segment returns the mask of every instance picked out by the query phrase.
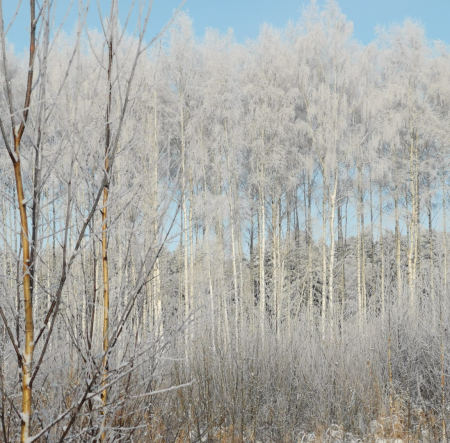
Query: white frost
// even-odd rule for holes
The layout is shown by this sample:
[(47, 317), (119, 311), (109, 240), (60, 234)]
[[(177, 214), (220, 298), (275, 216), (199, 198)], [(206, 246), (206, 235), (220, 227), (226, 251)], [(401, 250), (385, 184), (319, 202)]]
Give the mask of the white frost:
[(89, 400), (93, 400), (93, 401), (101, 404), (102, 403), (102, 399), (101, 399), (100, 395), (94, 393), (90, 393), (86, 398)]
[(29, 424), (29, 413), (27, 413), (21, 412), (20, 415), (23, 422), (27, 425)]
[(23, 357), (25, 364), (30, 364), (31, 362), (31, 354), (26, 352), (24, 352)]
[[(21, 418), (25, 426), (25, 435), (28, 435), (29, 433), (29, 429), (30, 417), (29, 413), (25, 413), (23, 412), (21, 413), (20, 414)], [(29, 438), (28, 436), (27, 441)]]

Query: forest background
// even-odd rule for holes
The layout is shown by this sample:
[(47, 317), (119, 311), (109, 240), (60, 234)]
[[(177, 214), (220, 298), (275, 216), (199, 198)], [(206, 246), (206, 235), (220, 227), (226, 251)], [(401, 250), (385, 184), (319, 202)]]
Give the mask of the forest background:
[(88, 6), (78, 2), (78, 22), (71, 34), (55, 27), (53, 3), (29, 1), (29, 51), (22, 56), (8, 43), (9, 22), (0, 17), (1, 84), (0, 227), (0, 336), (1, 436), (5, 442), (66, 441), (343, 441), (394, 438), (412, 441), (447, 441), (449, 353), (448, 236), (450, 53), (444, 42), (427, 40), (423, 27), (411, 19), (381, 30), (374, 41), (364, 46), (353, 38), (353, 26), (334, 2), (307, 5), (298, 20), (278, 29), (265, 24), (256, 39), (237, 43), (233, 33), (208, 30), (202, 39), (195, 37), (191, 18), (179, 10), (155, 38), (147, 37), (152, 5), (140, 2), (121, 25), (118, 2), (112, 1), (99, 29), (88, 28)]

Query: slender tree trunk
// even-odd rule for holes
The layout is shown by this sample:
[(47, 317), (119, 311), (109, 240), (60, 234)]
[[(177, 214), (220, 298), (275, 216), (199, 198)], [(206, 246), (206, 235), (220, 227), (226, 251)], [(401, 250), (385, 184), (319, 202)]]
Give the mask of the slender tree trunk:
[(398, 196), (397, 186), (396, 185), (396, 189), (394, 197), (394, 202), (395, 224), (395, 233), (396, 255), (396, 264), (397, 286), (397, 299), (399, 306), (402, 302), (402, 284), (401, 261), (401, 238), (399, 222)]
[(297, 196), (298, 189), (294, 194), (294, 238), (296, 247), (299, 247), (300, 241), (300, 231), (299, 225), (298, 204), (298, 194)]
[[(445, 418), (446, 414), (445, 389), (445, 365), (444, 356), (445, 358), (444, 351), (444, 332), (443, 315), (443, 311), (442, 300), (440, 300), (440, 340), (441, 374), (441, 405), (442, 427), (442, 442), (447, 442), (446, 422)], [(441, 295), (438, 296), (441, 298)]]
[(32, 368), (34, 348), (34, 324), (30, 272), (29, 274), (30, 252), (28, 222), (26, 212), (24, 191), (21, 170), (21, 164), (19, 155), (20, 139), (15, 136), (15, 152), (17, 160), (14, 164), (14, 169), (21, 226), (21, 236), (23, 265), (22, 269), (23, 275), (22, 279), (25, 314), (25, 347), (22, 359), (22, 409), (21, 442), (25, 443), (29, 437), (32, 408), (32, 388), (30, 384)]
[(334, 300), (334, 273), (335, 251), (335, 231), (334, 227), (335, 219), (336, 205), (336, 201), (338, 182), (338, 172), (337, 167), (334, 174), (334, 179), (333, 190), (330, 196), (330, 209), (329, 218), (330, 240), (329, 267), (329, 313), (331, 329), (333, 332), (334, 324), (334, 317), (335, 313)]
[(427, 207), (428, 213), (428, 226), (429, 248), (429, 263), (430, 285), (430, 294), (433, 324), (433, 330), (437, 329), (436, 328), (436, 308), (435, 297), (434, 274), (434, 257), (433, 242), (432, 219), (432, 207), (431, 186), (429, 186), (429, 190), (430, 194), (428, 198), (428, 203)]
[(281, 329), (281, 325), (283, 318), (283, 306), (284, 284), (284, 253), (283, 256), (281, 252), (282, 234), (282, 197), (280, 194), (277, 215), (277, 253), (279, 268), (279, 284), (278, 293), (277, 326), (277, 333), (278, 339), (280, 339)]
[[(180, 118), (181, 140), (181, 175), (182, 179), (181, 200), (181, 210), (182, 226), (181, 239), (183, 247), (183, 264), (184, 272), (183, 276), (184, 298), (184, 316), (185, 322), (189, 318), (190, 312), (189, 281), (189, 252), (188, 233), (189, 229), (188, 224), (188, 216), (186, 192), (187, 192), (186, 185), (186, 178), (187, 174), (186, 165), (186, 154), (185, 119), (183, 99), (180, 93)], [(188, 343), (189, 339), (187, 331), (185, 333), (185, 339), (186, 353), (190, 344)]]
[[(110, 303), (109, 280), (108, 253), (108, 218), (107, 213), (109, 189), (109, 185), (106, 185), (103, 190), (102, 225), (102, 258), (103, 280), (104, 297), (103, 298), (103, 364), (103, 387), (107, 384), (109, 368), (108, 356), (109, 350), (109, 317)], [(105, 145), (105, 172), (110, 175), (109, 154), (111, 143), (111, 116), (112, 94), (112, 82), (113, 44), (113, 31), (111, 27), (111, 32), (110, 39), (108, 43), (109, 52), (108, 65), (108, 93), (106, 114)], [(106, 422), (107, 388), (102, 389), (103, 421), (103, 431), (100, 439), (105, 442), (106, 436), (106, 429), (105, 431)], [(111, 21), (110, 26), (113, 26), (115, 7), (114, 1), (111, 7)]]
[(380, 181), (379, 188), (379, 236), (381, 271), (381, 310), (382, 322), (384, 325), (385, 309), (385, 274), (384, 251), (384, 243), (383, 238), (384, 234), (383, 229), (383, 192), (381, 183)]
[(259, 262), (259, 283), (260, 321), (260, 327), (262, 340), (264, 341), (265, 325), (266, 298), (265, 289), (265, 199), (263, 186), (261, 184), (259, 191)]
[(366, 269), (366, 264), (365, 241), (365, 219), (364, 215), (365, 211), (364, 202), (364, 193), (362, 181), (362, 170), (360, 170), (360, 201), (361, 213), (360, 217), (361, 225), (361, 284), (362, 293), (363, 311), (364, 320), (366, 323), (367, 315), (367, 302)]
[[(260, 290), (259, 294), (260, 298), (260, 331), (262, 340), (262, 344), (264, 347), (265, 333), (266, 302), (265, 283), (265, 216), (265, 199), (264, 182), (265, 176), (264, 159), (262, 158), (259, 167), (260, 178), (259, 189), (259, 264)], [(261, 136), (261, 151), (262, 157), (264, 157), (265, 149), (265, 135), (263, 129)]]
[[(216, 345), (216, 325), (215, 312), (214, 297), (212, 277), (211, 268), (211, 257), (210, 234), (210, 225), (208, 221), (205, 221), (205, 227), (206, 247), (208, 258), (207, 257), (208, 275), (209, 289), (210, 305), (211, 337), (213, 349), (215, 353)], [(207, 204), (206, 197), (206, 190), (207, 190), (205, 169), (203, 169), (204, 183), (204, 201), (205, 209)]]
[(446, 190), (445, 177), (443, 174), (442, 179), (442, 189), (443, 195), (442, 199), (443, 221), (443, 229), (444, 251), (444, 292), (448, 291), (447, 290), (447, 242), (446, 225), (447, 227), (446, 220)]
[(236, 253), (235, 230), (235, 219), (234, 215), (233, 204), (231, 201), (231, 195), (230, 197), (229, 203), (230, 211), (230, 231), (231, 239), (232, 255), (233, 277), (233, 283), (235, 311), (235, 324), (236, 344), (239, 337), (239, 305), (238, 286), (238, 282), (236, 258), (237, 253)]
[(370, 212), (371, 234), (371, 256), (372, 264), (374, 264), (375, 260), (375, 255), (374, 234), (374, 223), (373, 208), (374, 210), (373, 201), (372, 179), (371, 167), (369, 167), (369, 195), (370, 203), (369, 201), (370, 208)]
[(314, 292), (313, 279), (313, 275), (312, 244), (313, 233), (312, 222), (312, 185), (310, 175), (308, 174), (307, 184), (308, 186), (308, 199), (307, 203), (308, 207), (308, 223), (307, 221), (308, 229), (308, 278), (309, 282), (308, 315), (310, 325), (312, 326), (313, 318)]
[(249, 272), (250, 294), (250, 304), (249, 302), (251, 328), (252, 332), (256, 332), (254, 330), (255, 320), (254, 316), (255, 306), (255, 287), (254, 264), (255, 257), (254, 248), (254, 216), (252, 213), (251, 220), (250, 233), (249, 256)]
[[(157, 95), (155, 90), (154, 95), (154, 118), (153, 125), (154, 129), (153, 146), (153, 181), (152, 185), (153, 191), (152, 217), (154, 217), (153, 229), (154, 239), (156, 243), (158, 236), (158, 220), (157, 216), (158, 198), (158, 169), (159, 151), (158, 146)], [(153, 305), (152, 309), (154, 313), (153, 325), (159, 328), (159, 335), (162, 336), (164, 326), (162, 316), (161, 286), (160, 267), (160, 260), (158, 256), (155, 261), (152, 273), (153, 275), (153, 285), (152, 289)]]
[(390, 294), (393, 292), (389, 291), (388, 315), (388, 361), (389, 383), (389, 396), (390, 416), (392, 420), (393, 412), (393, 383), (392, 370), (391, 349), (391, 339), (392, 335), (391, 322), (391, 311), (392, 305), (390, 299)]
[(410, 175), (411, 197), (411, 209), (409, 233), (409, 244), (407, 261), (408, 259), (408, 268), (407, 272), (409, 292), (409, 306), (410, 312), (411, 314), (415, 300), (415, 290), (414, 271), (413, 267), (416, 236), (416, 191), (415, 168), (414, 145), (414, 140), (411, 136), (410, 149)]
[(343, 210), (342, 196), (339, 192), (340, 200), (337, 206), (338, 228), (338, 246), (339, 250), (338, 255), (340, 262), (340, 314), (340, 322), (341, 336), (343, 336), (344, 330), (344, 323), (345, 301), (345, 253), (344, 249), (343, 226), (342, 214)]
[[(402, 292), (402, 284), (401, 261), (401, 238), (399, 218), (399, 187), (398, 178), (396, 174), (395, 179), (394, 206), (395, 228), (396, 260), (397, 291), (397, 302), (400, 307), (403, 301)], [(397, 154), (397, 150), (394, 145), (394, 163), (395, 167), (398, 167)]]
[(222, 297), (222, 301), (223, 319), (224, 329), (222, 335), (224, 338), (224, 347), (226, 353), (229, 347), (230, 339), (229, 313), (228, 306), (228, 292), (225, 285), (225, 268), (224, 270), (225, 262), (225, 239), (224, 234), (225, 228), (222, 222), (218, 223), (218, 232), (220, 241), (221, 259), (221, 275), (222, 283), (221, 287)]
[(243, 251), (241, 229), (241, 225), (240, 216), (238, 215), (237, 229), (238, 247), (239, 276), (239, 286), (240, 290), (239, 295), (240, 320), (241, 330), (241, 336), (243, 332), (244, 323), (245, 319), (244, 312), (244, 280), (243, 259), (244, 255)]
[(277, 204), (276, 196), (272, 196), (272, 201), (271, 209), (272, 215), (272, 273), (273, 271), (272, 282), (273, 292), (272, 297), (273, 303), (274, 319), (275, 331), (278, 336), (279, 305), (278, 294), (278, 268), (277, 245)]
[[(29, 59), (25, 97), (23, 107), (20, 113), (20, 123), (16, 126), (16, 117), (13, 111), (13, 106), (10, 82), (6, 61), (6, 46), (2, 5), (0, 3), (0, 38), (6, 95), (9, 106), (12, 132), (12, 138), (14, 142), (14, 147), (10, 143), (11, 137), (7, 136), (2, 120), (0, 120), (1, 132), (5, 146), (11, 159), (14, 171), (15, 186), (20, 218), (20, 235), (22, 246), (22, 291), (24, 303), (25, 319), (25, 340), (24, 351), (18, 359), (22, 374), (22, 402), (21, 425), (21, 443), (25, 443), (29, 439), (32, 410), (32, 391), (31, 380), (34, 350), (34, 330), (32, 281), (31, 276), (32, 259), (31, 248), (37, 245), (30, 245), (25, 195), (21, 167), (21, 157), (20, 153), (21, 143), (28, 117), (32, 91), (36, 42), (36, 29), (37, 21), (35, 15), (35, 0), (30, 0), (30, 32)], [(33, 201), (33, 213), (36, 208), (36, 214), (33, 214), (33, 226), (32, 238), (34, 239), (37, 222), (34, 217), (39, 211), (37, 202)], [(17, 346), (20, 346), (19, 335), (19, 322), (20, 304), (17, 313)], [(19, 284), (17, 290), (18, 301), (20, 301)], [(35, 183), (35, 192), (38, 188), (39, 183)], [(39, 180), (39, 175), (34, 178)]]
[(96, 313), (96, 306), (97, 302), (96, 298), (97, 294), (97, 266), (98, 266), (96, 241), (94, 227), (94, 217), (91, 224), (92, 252), (92, 258), (93, 256), (92, 265), (93, 284), (92, 293), (92, 300), (90, 314), (90, 328), (88, 336), (88, 346), (90, 351), (92, 348), (93, 336), (94, 332), (94, 328)]
[(360, 196), (361, 194), (361, 169), (362, 168), (358, 167), (358, 176), (357, 193), (358, 197), (357, 212), (357, 229), (356, 246), (357, 268), (357, 280), (358, 298), (359, 320), (359, 327), (362, 331), (363, 313), (364, 306), (363, 301), (362, 278), (362, 269), (361, 238), (361, 219), (362, 209)]
[(415, 222), (414, 220), (415, 227), (415, 231), (413, 261), (412, 275), (413, 283), (413, 312), (415, 312), (417, 299), (417, 281), (420, 281), (421, 269), (420, 253), (421, 249), (420, 215), (420, 202), (419, 185), (419, 181), (417, 161), (417, 139), (416, 141), (416, 145), (415, 152), (416, 150), (415, 173), (415, 207), (414, 212)]
[(322, 306), (321, 317), (322, 327), (321, 325), (322, 333), (322, 340), (325, 340), (325, 331), (327, 312), (326, 313), (327, 301), (327, 268), (326, 245), (326, 238), (327, 230), (326, 226), (327, 222), (326, 212), (327, 188), (326, 178), (325, 173), (325, 167), (322, 170), (323, 178), (322, 212), (322, 238), (323, 236), (322, 245)]
[(229, 141), (229, 131), (227, 122), (226, 120), (224, 125), (226, 144), (227, 152), (225, 153), (227, 166), (229, 185), (228, 200), (230, 212), (230, 229), (232, 253), (233, 282), (235, 313), (235, 334), (236, 344), (238, 343), (239, 335), (239, 305), (237, 265), (237, 259), (235, 235), (235, 221), (236, 217), (235, 213), (236, 191), (234, 185), (233, 175), (230, 166), (230, 151), (231, 149)]
[[(189, 304), (189, 313), (194, 321), (196, 310), (195, 312), (194, 287), (194, 242), (193, 229), (194, 221), (193, 223), (194, 209), (193, 205), (194, 199), (194, 191), (192, 174), (192, 170), (193, 169), (189, 168), (189, 207), (188, 238), (189, 248), (187, 252), (189, 255), (189, 276), (188, 280), (189, 284), (189, 294), (188, 298)], [(192, 345), (194, 338), (194, 330), (195, 329), (191, 328), (190, 342)]]

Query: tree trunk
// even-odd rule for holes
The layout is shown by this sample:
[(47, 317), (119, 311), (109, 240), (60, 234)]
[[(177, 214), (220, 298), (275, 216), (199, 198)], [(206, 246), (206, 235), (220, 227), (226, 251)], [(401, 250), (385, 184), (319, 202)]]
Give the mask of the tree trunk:
[[(33, 267), (31, 249), (37, 245), (30, 245), (29, 239), (28, 222), (26, 210), (26, 202), (21, 169), (21, 158), (20, 153), (21, 143), (28, 117), (32, 93), (36, 39), (36, 29), (37, 21), (35, 17), (35, 0), (30, 0), (30, 31), (29, 60), (24, 103), (20, 117), (20, 124), (16, 125), (16, 118), (13, 111), (13, 106), (10, 81), (6, 64), (6, 42), (2, 6), (0, 5), (0, 41), (3, 57), (2, 61), (7, 101), (9, 106), (12, 133), (12, 137), (7, 136), (2, 120), (0, 120), (3, 141), (13, 164), (16, 193), (20, 217), (20, 235), (22, 246), (22, 288), (25, 316), (25, 339), (24, 350), (18, 358), (22, 373), (22, 402), (21, 425), (21, 443), (25, 443), (29, 439), (32, 410), (32, 392), (31, 379), (34, 350), (34, 327), (32, 291), (33, 285), (30, 275)], [(37, 222), (34, 218), (34, 210), (39, 211), (36, 200), (33, 200), (33, 240), (35, 236), (35, 232), (38, 228)], [(19, 309), (17, 315), (17, 341), (15, 346), (20, 346), (19, 335)], [(17, 290), (17, 297), (20, 302), (19, 284)], [(11, 137), (14, 141), (14, 147), (10, 144)], [(37, 191), (39, 183), (35, 183), (35, 191)], [(39, 176), (35, 175), (35, 179), (39, 180)]]
[(235, 338), (237, 344), (239, 337), (239, 306), (238, 283), (236, 250), (235, 231), (235, 221), (236, 217), (235, 213), (236, 191), (234, 185), (233, 175), (230, 166), (230, 149), (228, 124), (225, 120), (224, 131), (225, 129), (226, 149), (225, 154), (226, 158), (229, 186), (228, 199), (230, 214), (230, 230), (231, 240), (232, 256), (234, 300), (235, 310)]
[(262, 159), (259, 166), (259, 245), (259, 275), (260, 285), (259, 289), (260, 303), (260, 331), (262, 340), (262, 344), (264, 347), (265, 333), (266, 299), (265, 286), (265, 207), (265, 193), (264, 188), (265, 170), (263, 160), (265, 149), (265, 135), (263, 129), (261, 136), (261, 155)]
[(411, 136), (410, 149), (410, 164), (411, 208), (409, 234), (409, 244), (407, 260), (408, 260), (408, 268), (407, 272), (409, 292), (409, 306), (410, 312), (411, 314), (415, 300), (415, 296), (414, 265), (414, 256), (416, 236), (416, 191), (415, 168), (414, 145), (414, 141)]
[(322, 340), (325, 340), (326, 310), (327, 292), (327, 268), (326, 245), (327, 223), (326, 210), (327, 190), (327, 186), (325, 172), (325, 168), (322, 168), (323, 189), (322, 202), (322, 265), (322, 304), (321, 317), (322, 327), (321, 325), (322, 333)]
[(276, 196), (272, 196), (272, 201), (271, 209), (272, 215), (272, 270), (273, 274), (272, 279), (272, 285), (273, 291), (272, 295), (274, 316), (275, 331), (278, 336), (279, 305), (278, 292), (278, 267), (277, 244), (277, 212), (277, 203)]
[(342, 196), (340, 193), (340, 201), (337, 206), (338, 228), (338, 246), (339, 250), (338, 255), (340, 262), (340, 314), (340, 322), (341, 336), (343, 336), (344, 328), (345, 297), (345, 253), (344, 249), (343, 226), (343, 217), (342, 213), (343, 209)]
[(313, 237), (312, 214), (312, 185), (310, 176), (308, 174), (308, 269), (309, 291), (309, 322), (312, 327), (313, 321), (314, 293), (314, 287), (315, 285), (313, 281), (314, 277), (313, 272), (313, 266), (312, 247), (313, 243), (312, 241)]
[(357, 280), (358, 298), (359, 320), (359, 327), (362, 332), (363, 313), (364, 307), (363, 299), (362, 280), (362, 269), (361, 238), (361, 220), (362, 208), (360, 196), (361, 194), (361, 169), (358, 165), (358, 172), (357, 197), (358, 201), (357, 208), (357, 229), (356, 246), (357, 268)]
[(260, 314), (260, 328), (262, 340), (264, 341), (265, 325), (266, 298), (265, 289), (265, 199), (263, 186), (260, 186), (259, 193), (259, 220), (258, 224), (259, 228), (259, 292)]
[[(181, 140), (181, 175), (182, 179), (181, 200), (181, 212), (182, 224), (181, 239), (183, 247), (183, 267), (184, 271), (183, 276), (184, 314), (184, 319), (186, 322), (190, 314), (189, 280), (189, 244), (188, 233), (189, 229), (188, 222), (187, 197), (186, 180), (187, 173), (186, 162), (186, 149), (185, 126), (185, 120), (183, 98), (180, 93), (180, 118)], [(187, 328), (185, 331), (185, 339), (186, 353), (189, 347)]]
[(19, 158), (20, 139), (16, 136), (14, 141), (15, 143), (15, 152), (17, 160), (14, 164), (14, 169), (21, 228), (21, 233), (23, 264), (22, 269), (23, 275), (22, 279), (25, 315), (25, 346), (22, 359), (22, 405), (21, 442), (25, 443), (29, 437), (32, 407), (32, 387), (30, 386), (34, 347), (34, 325), (33, 310), (31, 288), (31, 280), (29, 271), (30, 255), (30, 249), (28, 227), (28, 222), (26, 212), (25, 200), (21, 169), (20, 156)]
[(398, 190), (396, 184), (396, 189), (394, 197), (394, 202), (395, 224), (395, 233), (396, 255), (396, 264), (397, 286), (397, 299), (399, 306), (402, 302), (402, 285), (401, 262), (401, 238), (399, 222), (398, 196)]
[(255, 293), (255, 287), (254, 264), (255, 257), (254, 248), (254, 216), (252, 213), (251, 218), (250, 234), (249, 257), (249, 272), (250, 294), (250, 300), (249, 304), (250, 314), (249, 316), (251, 324), (250, 326), (252, 332), (256, 332), (254, 330), (255, 319), (254, 316), (255, 298), (256, 294)]
[(363, 314), (364, 322), (366, 322), (367, 316), (367, 302), (366, 269), (365, 243), (365, 219), (364, 215), (365, 211), (364, 202), (364, 193), (362, 181), (362, 172), (360, 169), (360, 204), (361, 212), (360, 216), (361, 228), (361, 237), (360, 241), (361, 249), (361, 286), (362, 292)]
[(336, 169), (334, 173), (334, 179), (333, 190), (330, 196), (330, 209), (329, 218), (330, 240), (329, 267), (329, 313), (331, 329), (333, 332), (334, 324), (334, 317), (335, 313), (334, 304), (334, 273), (335, 251), (335, 231), (334, 226), (336, 205), (336, 201), (338, 181), (338, 170)]
[[(109, 315), (110, 303), (109, 280), (108, 255), (108, 226), (107, 209), (108, 203), (109, 185), (106, 185), (103, 190), (102, 225), (102, 258), (103, 280), (104, 295), (103, 302), (103, 359), (102, 364), (103, 368), (102, 381), (104, 387), (107, 383), (108, 374), (109, 368), (108, 358), (109, 348)], [(109, 53), (108, 62), (108, 93), (106, 113), (105, 136), (105, 168), (106, 174), (110, 175), (109, 153), (111, 145), (111, 116), (112, 94), (112, 78), (111, 80), (113, 57), (113, 28), (110, 29), (111, 34), (108, 44)], [(106, 420), (107, 390), (106, 387), (102, 390), (103, 422), (103, 431), (101, 437), (102, 442), (106, 439), (106, 432), (105, 430)], [(111, 7), (110, 26), (113, 27), (114, 13), (114, 1)]]
[(381, 183), (380, 181), (379, 188), (379, 240), (380, 250), (381, 284), (381, 310), (382, 322), (384, 325), (385, 309), (385, 274), (384, 251), (384, 243), (383, 238), (384, 234), (383, 229), (383, 192)]
[(429, 250), (429, 263), (430, 285), (430, 299), (431, 303), (433, 327), (433, 331), (435, 331), (436, 325), (436, 307), (435, 298), (434, 275), (434, 257), (433, 242), (432, 219), (432, 203), (431, 190), (431, 186), (429, 183), (429, 193), (427, 209), (428, 213), (428, 228)]
[[(158, 198), (158, 162), (159, 160), (157, 116), (157, 95), (155, 90), (154, 95), (154, 118), (153, 125), (154, 129), (153, 146), (153, 159), (154, 163), (153, 172), (153, 184), (152, 182), (153, 194), (152, 215), (154, 218), (154, 223), (153, 227), (154, 235), (154, 241), (157, 242), (158, 236), (158, 220), (157, 216)], [(152, 272), (153, 276), (152, 299), (153, 297), (153, 325), (159, 329), (158, 334), (162, 336), (164, 326), (162, 316), (162, 308), (161, 293), (160, 289), (161, 285), (160, 268), (160, 260), (158, 256), (154, 263), (154, 267)]]
[(446, 189), (445, 178), (443, 174), (442, 179), (442, 190), (443, 194), (442, 199), (443, 221), (443, 229), (444, 251), (444, 291), (446, 294), (447, 288), (447, 246), (446, 223)]

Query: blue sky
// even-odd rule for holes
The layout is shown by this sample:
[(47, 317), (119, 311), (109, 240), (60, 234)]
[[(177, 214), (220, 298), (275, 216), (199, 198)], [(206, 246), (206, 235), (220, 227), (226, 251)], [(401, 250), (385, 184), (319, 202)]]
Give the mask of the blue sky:
[[(303, 7), (308, 4), (310, 0), (187, 0), (183, 8), (188, 11), (193, 20), (196, 34), (202, 38), (207, 27), (217, 28), (222, 32), (226, 32), (229, 27), (233, 28), (236, 38), (239, 42), (244, 42), (246, 38), (255, 38), (258, 34), (260, 26), (265, 22), (281, 28), (290, 20), (297, 20)], [(442, 40), (450, 45), (450, 0), (337, 0), (340, 7), (349, 20), (353, 21), (355, 37), (364, 44), (369, 43), (375, 36), (374, 30), (377, 25), (386, 26), (403, 21), (407, 17), (419, 20), (425, 27), (428, 38), (432, 40)], [(28, 2), (23, 0), (18, 17), (8, 34), (8, 40), (14, 44), (16, 51), (22, 51), (27, 43), (27, 34), (28, 24), (27, 20)], [(174, 8), (180, 4), (178, 0), (155, 0), (150, 25), (150, 30), (159, 30), (169, 19)], [(3, 2), (5, 26), (7, 26), (18, 4), (18, 0), (7, 0)], [(88, 23), (89, 27), (99, 27), (97, 0), (91, 0), (91, 5)], [(72, 29), (77, 17), (76, 6), (78, 2), (74, 0), (74, 5), (65, 26), (66, 31)], [(55, 20), (59, 22), (64, 15), (63, 11), (70, 4), (70, 0), (59, 0), (58, 5), (58, 13)], [(108, 15), (110, 0), (99, 0), (103, 16)], [(127, 6), (131, 3), (130, 0), (119, 0), (123, 23)], [(325, 0), (318, 0), (318, 4), (323, 4)]]

